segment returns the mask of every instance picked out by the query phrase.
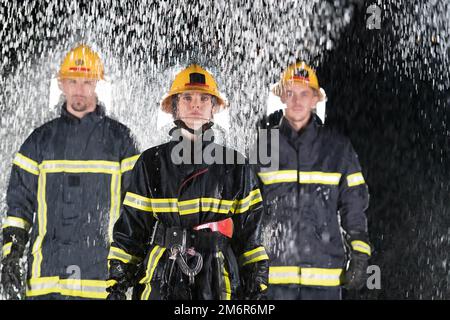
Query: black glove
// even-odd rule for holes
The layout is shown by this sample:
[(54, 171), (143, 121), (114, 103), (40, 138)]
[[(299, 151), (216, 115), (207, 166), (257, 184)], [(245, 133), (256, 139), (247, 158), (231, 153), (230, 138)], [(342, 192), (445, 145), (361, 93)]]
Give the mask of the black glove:
[(12, 244), (10, 253), (2, 260), (1, 282), (4, 294), (5, 294), (7, 299), (14, 300), (21, 300), (23, 286), (22, 283), (22, 271), (20, 265), (20, 259), (23, 255), (28, 238), (28, 232), (22, 229), (13, 227), (4, 228), (4, 244), (11, 242)]
[(269, 115), (265, 116), (260, 120), (258, 124), (259, 128), (264, 129), (266, 129), (279, 125), (281, 120), (283, 116), (283, 110), (281, 109), (274, 112)]
[(126, 293), (129, 287), (133, 286), (136, 267), (133, 265), (124, 263), (118, 260), (110, 260), (109, 276), (108, 280), (116, 280), (117, 283), (110, 287), (106, 289), (109, 293), (106, 299), (109, 300), (126, 300)]
[(353, 250), (348, 270), (345, 272), (344, 287), (348, 290), (359, 290), (363, 288), (366, 283), (368, 277), (367, 275), (367, 271), (369, 256), (366, 254), (354, 251)]
[(242, 277), (241, 275), (243, 290), (242, 299), (249, 300), (260, 300), (264, 299), (267, 291), (268, 286), (269, 264), (269, 260), (263, 260), (244, 266), (242, 270)]

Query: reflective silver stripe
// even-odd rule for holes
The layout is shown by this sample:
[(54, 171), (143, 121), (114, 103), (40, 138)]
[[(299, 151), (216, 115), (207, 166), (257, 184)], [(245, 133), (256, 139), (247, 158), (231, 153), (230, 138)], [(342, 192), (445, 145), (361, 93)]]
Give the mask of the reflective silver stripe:
[(270, 267), (269, 270), (269, 284), (300, 284), (300, 268), (298, 267)]
[(32, 278), (27, 281), (27, 296), (37, 296), (52, 293), (58, 293), (63, 295), (90, 298), (105, 299), (107, 295), (106, 289), (109, 285), (113, 285), (111, 281), (97, 280), (71, 279), (59, 279), (59, 277), (44, 277), (42, 278)]
[(74, 171), (82, 173), (96, 172), (115, 173), (120, 173), (120, 163), (116, 162), (98, 160), (88, 160), (84, 161), (70, 160), (50, 160), (46, 161), (43, 161), (41, 165), (40, 164), (40, 169), (50, 172), (55, 172)]
[(250, 192), (249, 195), (235, 204), (235, 213), (242, 213), (248, 210), (250, 206), (251, 206), (257, 203), (262, 202), (262, 197), (259, 188)]
[(255, 249), (254, 249), (243, 254), (240, 258), (240, 264), (243, 266), (248, 264), (257, 262), (263, 260), (268, 260), (269, 258), (266, 252), (264, 247), (259, 247)]
[(2, 227), (4, 229), (8, 227), (15, 227), (19, 228), (24, 229), (27, 231), (32, 227), (30, 225), (25, 219), (21, 218), (12, 216), (9, 216), (5, 217)]
[(288, 266), (284, 267), (269, 267), (269, 284), (297, 284), (302, 285), (325, 286), (340, 286), (340, 280), (343, 270), (341, 269), (313, 268), (304, 268)]
[(352, 249), (360, 252), (365, 253), (370, 256), (371, 254), (371, 246), (366, 243), (362, 241), (356, 240), (351, 242)]
[(124, 173), (128, 171), (132, 170), (137, 160), (139, 159), (140, 155), (140, 154), (121, 160), (121, 172)]
[(223, 200), (203, 198), (201, 200), (202, 207), (202, 211), (205, 212), (209, 211), (213, 212), (222, 213), (228, 213), (231, 209), (233, 202), (234, 201), (228, 200)]
[(139, 262), (141, 260), (140, 259), (129, 254), (124, 251), (124, 250), (110, 246), (110, 251), (108, 256), (108, 260), (115, 259), (119, 260), (125, 263), (131, 263), (135, 264)]
[(31, 270), (32, 278), (39, 278), (40, 276), (42, 258), (42, 243), (44, 239), (46, 232), (47, 217), (46, 192), (46, 176), (45, 172), (41, 172), (39, 176), (38, 189), (37, 193), (38, 203), (37, 221), (38, 227), (38, 234), (32, 248), (33, 261)]
[(3, 256), (4, 257), (8, 256), (11, 252), (12, 244), (12, 242), (11, 242), (4, 244), (2, 248), (2, 252)]
[(298, 180), (298, 171), (296, 170), (281, 170), (279, 171), (272, 171), (262, 172), (258, 173), (258, 175), (261, 180), (265, 185), (277, 183), (290, 182), (297, 182)]
[(28, 172), (35, 175), (39, 175), (39, 170), (38, 163), (35, 161), (19, 153), (17, 153), (12, 163), (18, 166)]
[(299, 181), (300, 183), (309, 184), (323, 184), (338, 185), (342, 175), (339, 173), (314, 172), (313, 172), (299, 172)]
[(56, 293), (59, 289), (59, 278), (57, 277), (48, 277), (46, 278), (33, 278), (28, 280), (27, 283), (27, 290), (30, 291), (40, 291), (48, 289), (55, 290)]
[(113, 241), (113, 231), (114, 225), (118, 218), (119, 218), (120, 198), (121, 176), (120, 174), (111, 174), (111, 186), (110, 199), (111, 205), (109, 217), (109, 225), (108, 230), (109, 240), (111, 244)]
[(359, 185), (366, 183), (365, 182), (364, 178), (361, 172), (358, 172), (347, 176), (347, 182), (349, 187), (351, 187)]

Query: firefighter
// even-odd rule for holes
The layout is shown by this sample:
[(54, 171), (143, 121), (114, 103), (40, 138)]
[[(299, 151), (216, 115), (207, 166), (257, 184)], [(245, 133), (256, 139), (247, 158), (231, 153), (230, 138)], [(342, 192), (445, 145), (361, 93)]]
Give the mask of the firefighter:
[(113, 226), (120, 212), (121, 192), (129, 179), (132, 167), (139, 155), (129, 129), (122, 124), (106, 116), (103, 105), (98, 101), (95, 92), (96, 84), (104, 75), (103, 65), (98, 55), (87, 46), (81, 44), (69, 52), (63, 61), (58, 74), (58, 82), (64, 98), (59, 117), (34, 130), (21, 147), (14, 159), (7, 194), (8, 214), (2, 226), (4, 238), (1, 283), (9, 299), (22, 299), (21, 270), (19, 261), (29, 240), (30, 244), (27, 258), (26, 297), (30, 299), (105, 299), (107, 295), (106, 288), (107, 268), (106, 261), (110, 246)]
[[(171, 130), (172, 141), (149, 149), (142, 153), (133, 170), (130, 185), (125, 197), (120, 218), (115, 225), (112, 245), (109, 257), (110, 269), (110, 279), (117, 282), (108, 289), (111, 293), (107, 299), (125, 299), (127, 289), (137, 284), (133, 294), (133, 299), (182, 300), (260, 299), (267, 289), (268, 269), (268, 257), (260, 240), (260, 221), (262, 217), (262, 200), (256, 175), (247, 163), (225, 163), (219, 154), (231, 154), (236, 160), (240, 155), (235, 151), (213, 143), (213, 114), (225, 108), (226, 102), (219, 92), (215, 81), (211, 74), (198, 65), (190, 65), (176, 76), (169, 92), (161, 103), (162, 110), (174, 117), (175, 128)], [(215, 161), (206, 161), (202, 154), (210, 154), (206, 150), (215, 150)]]
[[(268, 251), (270, 262), (268, 299), (309, 299), (341, 299), (341, 286), (351, 289), (360, 289), (366, 282), (366, 271), (371, 251), (368, 239), (367, 223), (365, 213), (368, 206), (368, 189), (362, 174), (358, 158), (350, 142), (347, 138), (324, 126), (314, 112), (317, 103), (324, 99), (314, 70), (301, 61), (291, 66), (283, 74), (280, 81), (274, 86), (273, 91), (286, 106), (285, 112), (277, 111), (261, 122), (268, 129), (267, 141), (263, 142), (260, 135), (260, 143), (266, 143), (267, 150), (277, 150), (279, 158), (277, 165), (271, 163), (258, 165), (258, 174), (265, 203), (266, 212), (263, 222), (264, 244)], [(278, 132), (278, 140), (275, 146), (271, 142), (274, 132)], [(349, 267), (346, 271), (346, 251), (350, 257)], [(341, 233), (341, 227), (345, 233), (345, 239)]]

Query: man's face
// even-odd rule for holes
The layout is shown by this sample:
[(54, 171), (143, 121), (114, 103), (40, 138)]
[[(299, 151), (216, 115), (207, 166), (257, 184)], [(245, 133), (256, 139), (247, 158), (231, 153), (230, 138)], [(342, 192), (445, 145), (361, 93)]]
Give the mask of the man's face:
[(208, 94), (203, 93), (194, 91), (188, 91), (180, 94), (177, 109), (177, 119), (183, 120), (188, 127), (195, 130), (199, 129), (203, 125), (211, 120), (214, 109), (212, 102), (212, 96)]
[(286, 104), (285, 117), (289, 120), (293, 122), (299, 122), (308, 121), (312, 111), (314, 110), (319, 100), (318, 96), (313, 89), (306, 85), (297, 83), (290, 83), (285, 86), (284, 91), (281, 97), (281, 101)]
[(67, 105), (69, 112), (71, 109), (77, 112), (84, 112), (96, 107), (96, 95), (95, 90), (97, 82), (98, 81), (90, 79), (82, 78), (72, 78), (70, 79), (62, 79), (60, 82), (60, 87), (67, 100)]

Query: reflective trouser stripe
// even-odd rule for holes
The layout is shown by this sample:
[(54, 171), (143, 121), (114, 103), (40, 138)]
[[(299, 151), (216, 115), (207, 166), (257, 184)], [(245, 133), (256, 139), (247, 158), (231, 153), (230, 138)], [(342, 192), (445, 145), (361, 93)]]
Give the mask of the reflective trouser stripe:
[(364, 253), (370, 256), (371, 254), (371, 249), (370, 245), (362, 241), (356, 240), (351, 242), (352, 249), (356, 251)]
[(5, 217), (2, 227), (4, 229), (10, 227), (15, 227), (23, 229), (27, 231), (29, 231), (29, 230), (31, 227), (29, 222), (22, 218), (12, 216), (9, 216)]
[(149, 299), (152, 288), (151, 287), (151, 282), (153, 275), (153, 274), (160, 259), (166, 249), (166, 248), (155, 245), (155, 246), (152, 250), (148, 259), (148, 262), (146, 270), (146, 274), (144, 278), (140, 280), (140, 284), (145, 284), (145, 288), (141, 296), (141, 300), (147, 300)]
[(132, 170), (136, 162), (140, 156), (140, 154), (127, 158), (123, 159), (121, 162), (121, 172), (124, 173), (128, 171)]
[(139, 263), (140, 259), (134, 256), (129, 254), (123, 250), (122, 249), (111, 246), (109, 254), (107, 259), (109, 260), (113, 260), (114, 259), (119, 260), (125, 263), (130, 263), (134, 264)]
[(359, 185), (366, 183), (365, 182), (364, 178), (361, 172), (358, 172), (347, 176), (347, 182), (349, 187), (351, 187)]
[(293, 266), (285, 267), (274, 266), (269, 268), (269, 284), (295, 284), (299, 285), (322, 286), (339, 286), (341, 283), (340, 279), (344, 269), (311, 268), (302, 268)]
[(12, 242), (11, 242), (4, 244), (2, 248), (2, 253), (3, 257), (4, 257), (8, 256), (11, 252), (12, 244)]
[(260, 261), (264, 260), (268, 260), (269, 258), (266, 252), (264, 247), (258, 247), (254, 249), (247, 252), (246, 252), (240, 256), (239, 261), (242, 266)]
[(37, 162), (19, 153), (17, 153), (13, 161), (13, 163), (22, 169), (34, 175), (39, 175), (39, 167)]
[(79, 297), (97, 299), (105, 299), (107, 296), (106, 288), (113, 285), (115, 281), (92, 280), (74, 279), (61, 279), (58, 277), (43, 277), (41, 278), (32, 278), (27, 281), (27, 290), (26, 295), (30, 297), (44, 295), (53, 293), (57, 293), (62, 295)]

